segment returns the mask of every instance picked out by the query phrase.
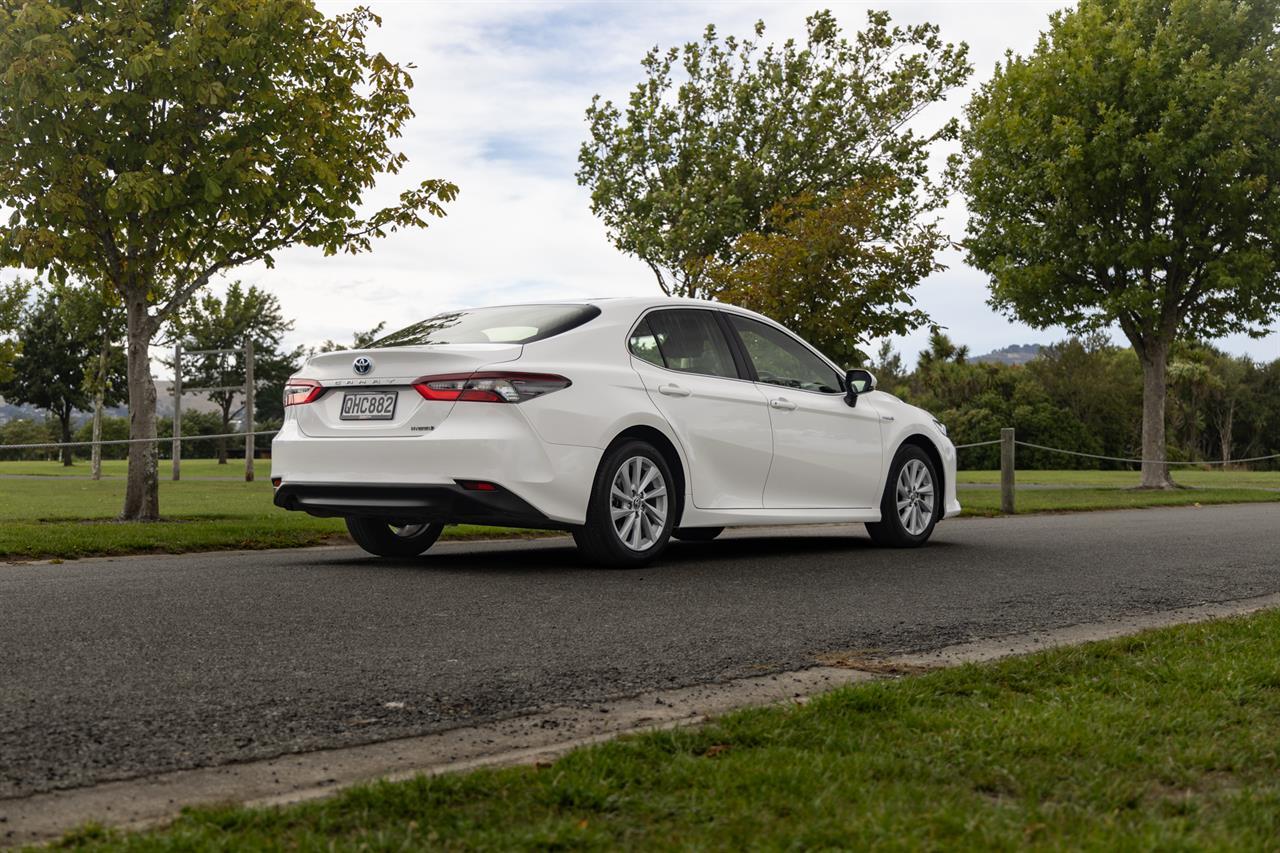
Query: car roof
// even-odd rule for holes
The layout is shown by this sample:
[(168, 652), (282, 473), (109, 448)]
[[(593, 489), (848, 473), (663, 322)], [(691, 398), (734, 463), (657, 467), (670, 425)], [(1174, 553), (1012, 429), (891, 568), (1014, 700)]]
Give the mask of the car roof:
[(709, 300), (664, 296), (610, 296), (608, 297), (552, 299), (538, 299), (521, 302), (501, 303), (494, 305), (478, 305), (464, 310), (473, 310), (492, 307), (512, 307), (542, 305), (592, 305), (601, 309), (602, 314), (610, 315), (615, 319), (623, 315), (630, 314), (634, 315), (651, 308), (668, 307), (698, 307), (728, 310), (763, 320), (776, 325), (775, 321), (756, 312), (735, 305)]

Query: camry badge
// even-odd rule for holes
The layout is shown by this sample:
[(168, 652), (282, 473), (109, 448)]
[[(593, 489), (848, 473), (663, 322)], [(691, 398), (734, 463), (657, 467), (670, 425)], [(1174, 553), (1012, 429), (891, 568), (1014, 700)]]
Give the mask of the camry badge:
[(373, 367), (372, 359), (362, 356), (355, 359), (352, 366), (355, 373), (362, 376), (370, 373)]

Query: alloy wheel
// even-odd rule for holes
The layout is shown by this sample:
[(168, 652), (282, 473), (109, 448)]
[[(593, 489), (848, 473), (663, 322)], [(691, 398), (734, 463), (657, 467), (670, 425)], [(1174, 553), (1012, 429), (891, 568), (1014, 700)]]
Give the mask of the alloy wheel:
[(633, 456), (624, 461), (615, 473), (610, 492), (610, 513), (615, 532), (622, 543), (631, 550), (644, 551), (653, 546), (661, 536), (666, 522), (668, 510), (667, 484), (659, 467), (649, 457)]
[(896, 488), (896, 504), (899, 517), (904, 529), (913, 536), (919, 536), (928, 528), (934, 512), (934, 488), (932, 476), (927, 466), (920, 459), (909, 459), (903, 466), (897, 479)]

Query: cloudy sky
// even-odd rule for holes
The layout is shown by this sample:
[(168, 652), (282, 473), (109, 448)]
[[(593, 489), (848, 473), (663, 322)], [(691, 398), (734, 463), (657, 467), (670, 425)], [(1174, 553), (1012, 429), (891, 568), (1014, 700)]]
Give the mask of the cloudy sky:
[[(401, 233), (379, 242), (370, 254), (327, 258), (310, 248), (281, 253), (273, 270), (258, 265), (237, 271), (237, 277), (275, 292), (297, 324), (290, 343), (312, 343), (328, 338), (348, 342), (352, 332), (386, 320), (391, 329), (447, 308), (535, 299), (657, 293), (648, 267), (614, 249), (589, 209), (588, 193), (575, 182), (576, 152), (585, 135), (584, 111), (594, 94), (621, 101), (640, 78), (639, 60), (650, 47), (678, 45), (695, 38), (713, 21), (722, 34), (749, 34), (756, 19), (764, 19), (769, 41), (803, 36), (805, 15), (829, 6), (847, 31), (861, 26), (868, 8), (886, 8), (901, 22), (935, 21), (947, 40), (968, 42), (976, 71), (969, 89), (955, 92), (923, 117), (932, 124), (959, 113), (973, 86), (987, 78), (1006, 49), (1027, 52), (1060, 2), (965, 0), (926, 2), (638, 2), (423, 2), (419, 0), (366, 0), (384, 21), (370, 42), (395, 61), (415, 64), (414, 118), (401, 141), (410, 163), (400, 175), (386, 177), (367, 199), (372, 204), (390, 200), (405, 187), (428, 176), (452, 179), (462, 190), (446, 217), (425, 231)], [(1051, 342), (1065, 335), (1061, 329), (1036, 330), (1008, 321), (987, 307), (985, 278), (953, 252), (942, 258), (948, 267), (918, 288), (919, 303), (957, 340), (979, 353), (1012, 343)], [(1264, 339), (1232, 338), (1222, 343), (1228, 350), (1266, 359), (1280, 357), (1280, 333)], [(965, 212), (958, 197), (944, 219), (954, 239), (963, 235)], [(922, 331), (895, 343), (910, 358), (925, 343)], [(352, 4), (318, 0), (325, 13), (342, 12)]]

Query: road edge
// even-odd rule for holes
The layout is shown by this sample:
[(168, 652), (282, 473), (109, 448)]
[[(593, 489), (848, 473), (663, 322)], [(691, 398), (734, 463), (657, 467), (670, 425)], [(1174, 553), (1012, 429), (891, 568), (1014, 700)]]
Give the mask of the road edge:
[(125, 829), (140, 829), (168, 823), (185, 807), (230, 804), (277, 806), (323, 798), (360, 783), (549, 761), (572, 750), (625, 735), (700, 724), (713, 717), (746, 707), (804, 701), (840, 686), (959, 665), (978, 663), (1060, 647), (1127, 636), (1150, 629), (1244, 615), (1280, 607), (1280, 592), (1018, 634), (973, 640), (932, 650), (892, 654), (861, 650), (821, 655), (812, 666), (798, 670), (636, 694), (588, 706), (562, 706), (531, 714), (419, 736), (282, 756), (263, 760), (181, 771), (0, 800), (0, 847), (46, 842), (89, 823)]

